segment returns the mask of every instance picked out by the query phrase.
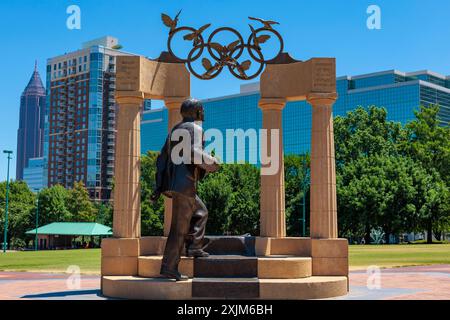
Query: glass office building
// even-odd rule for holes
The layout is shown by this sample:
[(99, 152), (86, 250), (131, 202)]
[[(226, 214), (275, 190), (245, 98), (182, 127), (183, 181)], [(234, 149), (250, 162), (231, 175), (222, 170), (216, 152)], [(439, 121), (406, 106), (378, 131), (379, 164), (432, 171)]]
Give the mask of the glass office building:
[[(333, 108), (334, 116), (343, 115), (359, 106), (367, 107), (373, 105), (387, 108), (389, 120), (400, 122), (404, 124), (414, 119), (414, 111), (421, 105), (428, 106), (432, 104), (438, 104), (441, 108), (439, 116), (443, 124), (447, 125), (450, 120), (450, 76), (445, 76), (429, 71), (406, 73), (394, 70), (369, 74), (350, 77), (346, 76), (337, 78), (337, 87), (338, 99)], [(240, 94), (203, 100), (205, 108), (205, 120), (204, 129), (215, 128), (220, 130), (226, 136), (225, 129), (259, 129), (262, 125), (262, 114), (258, 106), (260, 96), (258, 83), (242, 85)], [(288, 102), (283, 111), (283, 137), (285, 154), (296, 154), (310, 151), (312, 108), (306, 101)], [(143, 154), (149, 150), (159, 151), (167, 135), (168, 115), (166, 108), (144, 111), (141, 126), (141, 150)], [(245, 159), (248, 159), (248, 144)], [(223, 160), (229, 162), (231, 158)]]
[(30, 158), (28, 161), (28, 165), (24, 168), (23, 179), (27, 184), (30, 189), (34, 192), (37, 192), (46, 187), (44, 184), (44, 178), (43, 174), (44, 170), (44, 157), (39, 157), (37, 158)]

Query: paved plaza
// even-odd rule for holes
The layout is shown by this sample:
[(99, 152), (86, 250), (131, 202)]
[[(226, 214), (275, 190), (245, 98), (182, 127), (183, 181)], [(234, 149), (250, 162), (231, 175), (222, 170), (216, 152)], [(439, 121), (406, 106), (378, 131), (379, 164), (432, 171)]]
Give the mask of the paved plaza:
[[(346, 296), (333, 299), (352, 300), (358, 299), (363, 300), (425, 300), (429, 299), (450, 300), (450, 265), (433, 265), (431, 266), (405, 267), (401, 268), (382, 269), (379, 280), (379, 286), (374, 286), (369, 274), (364, 270), (350, 272), (350, 293)], [(105, 298), (100, 295), (100, 276), (94, 275), (82, 275), (79, 283), (71, 276), (64, 274), (59, 274), (28, 272), (0, 272), (0, 299), (5, 300), (25, 299), (38, 300), (46, 299), (55, 300), (100, 300)], [(371, 289), (368, 287), (376, 287)]]

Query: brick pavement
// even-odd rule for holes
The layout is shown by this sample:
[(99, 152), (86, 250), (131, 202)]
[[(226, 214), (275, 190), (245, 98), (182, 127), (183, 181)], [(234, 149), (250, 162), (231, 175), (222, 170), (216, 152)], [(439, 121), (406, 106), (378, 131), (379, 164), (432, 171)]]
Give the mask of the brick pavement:
[[(344, 297), (334, 298), (340, 300), (382, 300), (386, 299), (393, 300), (403, 299), (424, 300), (429, 299), (450, 300), (450, 265), (434, 265), (430, 266), (407, 267), (382, 269), (380, 276), (380, 289), (372, 289), (367, 288), (368, 275), (365, 270), (350, 271), (350, 293)], [(81, 275), (79, 288), (75, 287), (73, 281), (68, 280), (71, 275), (54, 273), (16, 272), (0, 272), (0, 300), (19, 299), (43, 299), (58, 300), (62, 299), (73, 300), (93, 300), (106, 299), (100, 295), (100, 277), (96, 275)]]

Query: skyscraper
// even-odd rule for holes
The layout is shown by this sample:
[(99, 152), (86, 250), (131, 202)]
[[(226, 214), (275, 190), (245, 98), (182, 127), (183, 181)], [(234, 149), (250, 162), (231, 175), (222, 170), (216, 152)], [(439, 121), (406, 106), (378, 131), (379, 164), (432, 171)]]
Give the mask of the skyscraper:
[(20, 116), (18, 133), (17, 138), (17, 151), (16, 174), (16, 180), (22, 180), (24, 168), (28, 165), (28, 160), (31, 158), (41, 157), (43, 152), (44, 119), (45, 99), (45, 90), (39, 74), (37, 70), (37, 63), (35, 63), (35, 68), (30, 80), (29, 81), (20, 98)]
[(24, 168), (23, 179), (27, 184), (31, 191), (35, 192), (39, 191), (46, 186), (43, 185), (43, 169), (44, 165), (43, 158), (39, 157), (40, 158), (30, 158), (26, 167)]
[(59, 184), (67, 188), (73, 187), (74, 182), (81, 181), (86, 185), (92, 199), (104, 201), (110, 199), (114, 172), (115, 120), (115, 63), (117, 55), (130, 55), (113, 48), (119, 48), (117, 39), (108, 36), (84, 43), (82, 49), (52, 58), (47, 60), (47, 95), (44, 150), (44, 183), (49, 186)]

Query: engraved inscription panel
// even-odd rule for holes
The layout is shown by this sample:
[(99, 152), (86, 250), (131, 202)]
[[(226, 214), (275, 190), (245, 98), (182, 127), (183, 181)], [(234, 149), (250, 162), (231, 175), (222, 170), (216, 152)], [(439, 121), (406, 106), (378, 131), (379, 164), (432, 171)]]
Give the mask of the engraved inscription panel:
[(139, 91), (140, 87), (140, 57), (124, 56), (118, 56), (117, 59), (117, 66), (116, 79), (117, 91)]
[(312, 92), (318, 92), (329, 93), (336, 92), (336, 74), (335, 59), (313, 59), (313, 81)]

